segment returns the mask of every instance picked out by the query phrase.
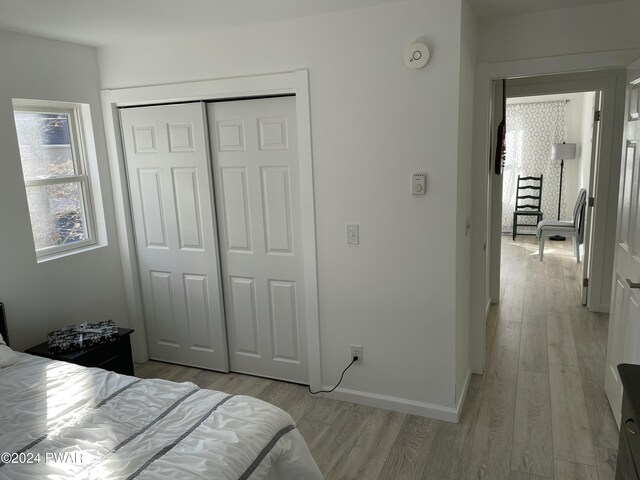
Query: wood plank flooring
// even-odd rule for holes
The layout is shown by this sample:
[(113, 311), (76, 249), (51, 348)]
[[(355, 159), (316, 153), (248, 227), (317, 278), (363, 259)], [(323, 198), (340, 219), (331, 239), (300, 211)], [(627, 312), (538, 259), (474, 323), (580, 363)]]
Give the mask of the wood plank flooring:
[(571, 242), (547, 242), (544, 264), (538, 261), (536, 241), (531, 237), (518, 236), (515, 242), (503, 236), (501, 302), (492, 307), (487, 322), (487, 369), (484, 375), (473, 375), (460, 423), (455, 424), (312, 396), (302, 386), (237, 374), (225, 374), (150, 361), (136, 367), (136, 374), (141, 377), (193, 382), (201, 387), (254, 396), (275, 404), (292, 415), (326, 479), (399, 480), (425, 479), (548, 480), (614, 480), (618, 431), (603, 390), (608, 316), (588, 312), (580, 306), (579, 268), (572, 255)]

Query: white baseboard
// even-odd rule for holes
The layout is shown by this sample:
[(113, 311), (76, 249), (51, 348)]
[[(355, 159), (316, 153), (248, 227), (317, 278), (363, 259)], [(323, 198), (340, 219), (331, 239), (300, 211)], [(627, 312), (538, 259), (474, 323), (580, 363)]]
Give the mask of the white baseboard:
[[(329, 394), (322, 394), (323, 397), (390, 410), (399, 412), (427, 417), (454, 423), (458, 422), (470, 382), (471, 377), (471, 373), (469, 372), (459, 399), (458, 403), (455, 408), (434, 404), (406, 399), (398, 397), (383, 395), (343, 388), (338, 388), (333, 392)], [(323, 386), (322, 389), (330, 389), (330, 386)]]

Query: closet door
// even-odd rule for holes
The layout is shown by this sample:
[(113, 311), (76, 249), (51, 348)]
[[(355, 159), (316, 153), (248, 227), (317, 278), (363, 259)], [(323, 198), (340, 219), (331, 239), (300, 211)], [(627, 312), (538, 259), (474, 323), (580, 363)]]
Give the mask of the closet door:
[(202, 103), (185, 104), (121, 109), (120, 113), (142, 290), (149, 352), (152, 359), (222, 371), (229, 371), (219, 272), (218, 251), (204, 108)]
[(308, 383), (308, 375), (303, 262), (295, 97), (272, 98), (210, 103), (208, 107), (209, 129), (214, 169), (214, 178), (221, 253), (222, 273), (231, 370), (300, 383)]

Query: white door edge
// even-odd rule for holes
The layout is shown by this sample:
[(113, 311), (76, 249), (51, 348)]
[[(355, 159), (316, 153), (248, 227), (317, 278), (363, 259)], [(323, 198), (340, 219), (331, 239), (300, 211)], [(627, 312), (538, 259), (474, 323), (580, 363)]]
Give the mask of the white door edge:
[(101, 95), (109, 162), (116, 215), (125, 289), (126, 305), (131, 328), (135, 328), (132, 345), (135, 362), (144, 362), (148, 359), (141, 293), (128, 191), (126, 169), (120, 133), (120, 124), (116, 108), (126, 106), (226, 99), (261, 96), (296, 94), (297, 125), (299, 140), (299, 177), (301, 188), (301, 206), (304, 220), (302, 227), (304, 254), (306, 309), (308, 326), (307, 333), (309, 364), (309, 382), (312, 389), (321, 389), (320, 337), (318, 308), (317, 267), (310, 110), (309, 81), (309, 70), (301, 69), (289, 72), (162, 85), (102, 90)]

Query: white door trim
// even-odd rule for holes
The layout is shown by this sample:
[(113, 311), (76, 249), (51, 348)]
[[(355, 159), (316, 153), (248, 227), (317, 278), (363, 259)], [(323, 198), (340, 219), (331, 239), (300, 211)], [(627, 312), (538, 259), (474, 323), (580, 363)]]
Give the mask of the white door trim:
[(471, 284), (473, 285), (471, 303), (471, 353), (470, 358), (473, 373), (483, 373), (485, 369), (486, 306), (489, 301), (491, 246), (491, 231), (487, 224), (488, 207), (491, 201), (492, 176), (488, 174), (493, 165), (490, 159), (491, 147), (489, 143), (490, 121), (490, 109), (493, 96), (491, 90), (493, 80), (507, 78), (580, 72), (624, 68), (640, 54), (638, 48), (629, 50), (580, 54), (490, 63), (481, 63), (477, 66), (474, 114), (474, 156), (472, 176), (475, 180), (472, 186), (472, 194), (475, 200), (472, 212), (472, 223), (477, 226), (472, 233)]
[[(596, 197), (595, 206), (590, 213), (593, 242), (591, 246), (593, 254), (588, 275), (590, 281), (587, 307), (591, 311), (608, 312), (610, 302), (603, 298), (609, 295), (615, 242), (613, 219), (611, 215), (617, 204), (617, 191), (621, 152), (624, 108), (624, 88), (623, 77), (627, 72), (623, 69), (610, 69), (601, 71), (539, 76), (508, 80), (506, 92), (508, 98), (539, 95), (576, 93), (592, 91), (602, 92), (602, 116), (600, 124), (599, 159), (595, 171), (590, 171), (589, 195)], [(491, 261), (491, 270), (498, 272), (500, 268), (499, 262)], [(494, 232), (492, 241), (500, 244), (499, 232)], [(501, 191), (500, 196), (494, 204), (501, 210)], [(499, 278), (495, 276), (493, 280), (499, 282)], [(595, 190), (591, 190), (591, 186), (595, 186)]]
[(299, 160), (304, 257), (308, 352), (309, 360), (309, 380), (312, 390), (321, 389), (321, 379), (315, 223), (309, 85), (309, 70), (303, 69), (290, 72), (162, 85), (102, 90), (101, 95), (111, 178), (114, 198), (125, 290), (127, 311), (131, 326), (136, 332), (133, 337), (133, 354), (137, 363), (148, 360), (140, 284), (128, 190), (125, 165), (117, 107), (195, 101), (229, 99), (292, 94), (296, 94), (296, 105), (299, 151)]

